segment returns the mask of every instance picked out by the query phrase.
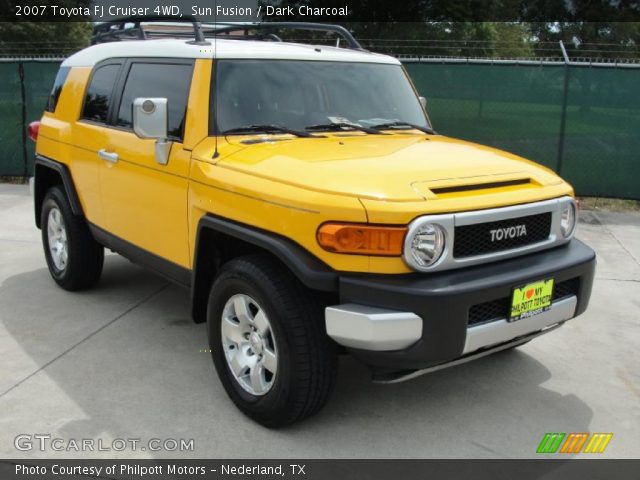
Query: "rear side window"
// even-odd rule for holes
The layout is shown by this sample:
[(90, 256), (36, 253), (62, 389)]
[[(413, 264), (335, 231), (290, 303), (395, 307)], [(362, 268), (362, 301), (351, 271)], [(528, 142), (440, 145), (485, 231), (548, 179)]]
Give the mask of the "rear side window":
[(70, 67), (61, 67), (56, 75), (52, 89), (48, 99), (46, 111), (54, 113), (55, 111), (61, 91), (70, 70)]
[(108, 64), (99, 67), (95, 70), (92, 77), (86, 93), (82, 115), (83, 119), (104, 123), (107, 122), (110, 103), (112, 99), (113, 88), (120, 68), (120, 64)]
[(124, 88), (116, 120), (116, 126), (128, 128), (132, 128), (133, 100), (139, 97), (154, 97), (167, 98), (168, 116), (168, 136), (177, 139), (182, 139), (188, 98), (193, 66), (189, 64), (142, 63), (133, 63), (129, 71)]

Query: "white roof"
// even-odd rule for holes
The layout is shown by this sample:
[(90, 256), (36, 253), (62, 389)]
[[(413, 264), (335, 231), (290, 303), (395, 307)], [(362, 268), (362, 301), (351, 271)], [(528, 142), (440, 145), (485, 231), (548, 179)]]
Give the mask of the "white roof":
[(122, 41), (99, 44), (86, 48), (67, 58), (62, 65), (68, 67), (83, 67), (92, 66), (103, 60), (111, 58), (149, 57), (182, 58), (277, 59), (332, 61), (395, 64), (401, 64), (397, 59), (384, 55), (343, 48), (270, 41), (229, 40), (218, 39), (215, 43), (211, 40), (209, 45), (196, 45), (187, 43), (184, 39), (156, 39), (152, 40)]

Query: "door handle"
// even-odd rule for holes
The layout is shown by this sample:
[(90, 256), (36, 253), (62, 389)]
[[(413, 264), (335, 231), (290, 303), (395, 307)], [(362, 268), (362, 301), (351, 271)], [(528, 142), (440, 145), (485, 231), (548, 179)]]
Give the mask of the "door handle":
[(114, 152), (110, 152), (105, 149), (101, 149), (98, 151), (98, 155), (101, 159), (114, 163), (118, 162), (118, 154)]

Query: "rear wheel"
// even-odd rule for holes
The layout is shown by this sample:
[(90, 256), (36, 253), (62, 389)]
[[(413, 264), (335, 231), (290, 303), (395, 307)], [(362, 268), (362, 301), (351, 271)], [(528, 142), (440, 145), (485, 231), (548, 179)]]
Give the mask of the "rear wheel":
[(48, 191), (43, 201), (41, 217), (42, 239), (45, 255), (50, 274), (56, 283), (66, 290), (73, 291), (90, 288), (99, 280), (102, 270), (104, 258), (104, 249), (93, 238), (85, 222), (81, 217), (74, 215), (64, 192), (60, 187), (55, 186)]
[(337, 359), (335, 347), (326, 334), (324, 327), (323, 310), (311, 291), (307, 289), (277, 260), (267, 255), (252, 255), (232, 260), (222, 268), (210, 292), (207, 319), (209, 342), (215, 367), (227, 393), (240, 410), (255, 421), (267, 427), (279, 427), (299, 421), (318, 412), (327, 401), (334, 387), (337, 369)]

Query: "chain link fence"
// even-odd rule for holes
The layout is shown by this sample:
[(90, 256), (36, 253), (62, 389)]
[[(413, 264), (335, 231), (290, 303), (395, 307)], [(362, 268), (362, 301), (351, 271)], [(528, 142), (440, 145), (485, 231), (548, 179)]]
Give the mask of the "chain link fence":
[[(436, 130), (440, 133), (504, 149), (540, 163), (558, 172), (573, 185), (578, 195), (640, 199), (640, 96), (637, 89), (640, 79), (640, 69), (637, 65), (609, 63), (565, 63), (557, 61), (442, 59), (415, 57), (402, 59), (419, 92), (428, 99), (428, 110)], [(61, 60), (42, 58), (37, 59), (5, 59), (0, 61), (0, 176), (28, 176), (32, 173), (33, 144), (26, 135), (26, 124), (40, 118)]]

